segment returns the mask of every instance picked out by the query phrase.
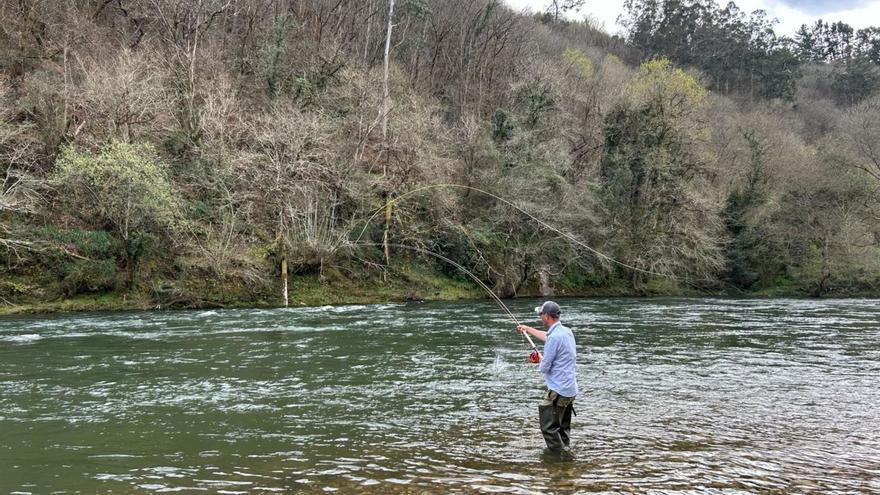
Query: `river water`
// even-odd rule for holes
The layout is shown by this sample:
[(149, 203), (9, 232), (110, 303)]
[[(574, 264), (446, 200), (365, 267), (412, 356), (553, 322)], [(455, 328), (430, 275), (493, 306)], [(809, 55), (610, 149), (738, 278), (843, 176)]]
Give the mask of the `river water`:
[[(561, 301), (564, 321), (574, 330), (579, 349), (578, 374), (581, 390), (573, 423), (574, 462), (554, 462), (543, 457), (536, 410), (543, 383), (519, 335), (491, 301), (287, 309), (88, 314), (0, 319), (0, 493), (506, 493), (880, 493), (880, 300), (570, 299)], [(534, 326), (535, 299), (511, 301), (512, 311)]]

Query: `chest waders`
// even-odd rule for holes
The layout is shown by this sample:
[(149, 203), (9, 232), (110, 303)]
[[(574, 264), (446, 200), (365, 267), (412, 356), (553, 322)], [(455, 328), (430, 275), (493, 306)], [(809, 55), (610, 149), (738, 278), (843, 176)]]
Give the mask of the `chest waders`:
[(550, 451), (557, 454), (570, 455), (570, 435), (572, 414), (576, 415), (573, 405), (574, 397), (561, 397), (555, 392), (548, 390), (544, 403), (538, 407), (540, 427), (547, 446)]

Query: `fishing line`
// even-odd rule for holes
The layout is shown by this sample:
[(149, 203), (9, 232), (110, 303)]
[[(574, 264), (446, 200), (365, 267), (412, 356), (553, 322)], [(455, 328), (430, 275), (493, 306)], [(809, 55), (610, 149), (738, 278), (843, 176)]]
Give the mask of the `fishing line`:
[[(453, 266), (468, 276), (483, 289), (489, 294), (492, 299), (506, 314), (511, 321), (518, 326), (521, 326), (520, 322), (513, 313), (503, 302), (499, 296), (481, 280), (477, 276), (460, 264), (438, 253), (426, 249), (408, 245), (396, 244), (386, 244), (391, 247), (409, 250), (435, 257)], [(533, 350), (540, 358), (540, 354), (536, 346), (527, 333), (521, 333), (525, 338)], [(352, 244), (368, 246), (383, 247), (383, 243), (372, 243), (356, 241)]]
[[(390, 206), (408, 197), (430, 189), (443, 188), (462, 189), (479, 193), (492, 198), (516, 210), (543, 227), (559, 235), (605, 261), (643, 274), (669, 278), (678, 281), (691, 284), (671, 274), (657, 272), (637, 267), (618, 260), (595, 249), (573, 235), (549, 224), (509, 200), (492, 193), (476, 187), (451, 183), (441, 183), (422, 186), (411, 190), (389, 200), (373, 212), (366, 220), (362, 229), (352, 244), (382, 247), (386, 246), (410, 250), (437, 258), (453, 266), (468, 276), (487, 293), (515, 324), (519, 326), (520, 322), (510, 310), (492, 290), (480, 279), (460, 264), (440, 254), (418, 247), (398, 244), (368, 243), (361, 241), (372, 221)], [(537, 358), (536, 363), (540, 358), (540, 353), (532, 340), (527, 333), (521, 333), (527, 340)], [(531, 362), (534, 356), (530, 356)]]
[[(662, 277), (681, 282), (698, 290), (702, 290), (700, 286), (669, 273), (662, 273), (637, 267), (618, 260), (597, 250), (571, 234), (555, 227), (537, 217), (523, 208), (504, 198), (492, 193), (476, 187), (452, 183), (442, 183), (422, 186), (404, 193), (397, 197), (390, 199), (375, 211), (366, 221), (355, 242), (360, 241), (372, 221), (390, 205), (392, 205), (398, 201), (423, 191), (436, 188), (457, 188), (476, 192), (495, 199), (515, 209), (548, 230), (554, 232), (605, 261), (643, 274)], [(739, 288), (721, 280), (724, 285), (734, 288), (738, 293), (743, 291)]]
[(620, 261), (593, 248), (571, 234), (561, 230), (547, 223), (509, 200), (484, 190), (472, 186), (450, 183), (425, 185), (409, 191), (389, 200), (372, 214), (366, 221), (362, 230), (354, 242), (357, 243), (362, 238), (371, 222), (390, 205), (407, 197), (426, 190), (437, 188), (455, 188), (473, 191), (495, 199), (515, 209), (540, 225), (549, 230), (556, 233), (592, 253), (599, 258), (628, 269), (645, 274), (671, 278), (675, 280), (680, 280), (672, 275), (639, 268)]

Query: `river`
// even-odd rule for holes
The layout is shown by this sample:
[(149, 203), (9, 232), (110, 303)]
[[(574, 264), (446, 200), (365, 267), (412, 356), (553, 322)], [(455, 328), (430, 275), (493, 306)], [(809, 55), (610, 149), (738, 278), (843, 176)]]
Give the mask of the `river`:
[[(489, 301), (283, 309), (113, 313), (1, 318), (0, 323), (0, 493), (515, 493), (880, 493), (880, 300), (562, 299), (563, 321), (574, 330), (579, 349), (578, 374), (581, 390), (573, 423), (574, 462), (553, 462), (543, 458), (536, 410), (543, 383), (521, 339), (499, 309)], [(537, 300), (514, 300), (507, 303), (525, 323), (538, 324), (531, 311)]]

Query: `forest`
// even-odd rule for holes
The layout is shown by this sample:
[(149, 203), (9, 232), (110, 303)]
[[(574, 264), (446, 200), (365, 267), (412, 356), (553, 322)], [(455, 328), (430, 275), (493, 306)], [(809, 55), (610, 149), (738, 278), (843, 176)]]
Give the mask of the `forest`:
[(877, 296), (880, 288), (880, 28), (855, 29), (844, 23), (818, 20), (785, 37), (766, 14), (706, 0), (627, 0), (620, 21), (625, 34), (616, 36), (565, 13), (584, 2), (553, 0), (544, 12), (522, 14), (495, 0), (14, 0), (0, 5), (0, 311), (300, 305), (485, 296), (459, 265), (504, 297), (544, 295), (615, 296), (672, 295), (792, 296)]

